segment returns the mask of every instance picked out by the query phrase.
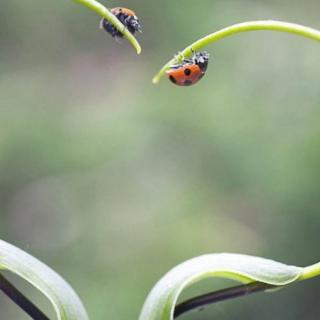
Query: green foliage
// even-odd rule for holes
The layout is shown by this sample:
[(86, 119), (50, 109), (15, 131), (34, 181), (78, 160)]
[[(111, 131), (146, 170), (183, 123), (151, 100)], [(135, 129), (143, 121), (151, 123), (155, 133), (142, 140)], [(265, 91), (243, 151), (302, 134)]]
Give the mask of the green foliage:
[[(86, 43), (88, 21), (85, 16), (80, 21), (67, 6), (56, 6), (67, 19), (57, 19), (52, 13), (57, 2), (52, 2), (39, 14), (37, 4), (12, 1), (4, 4), (2, 15), (7, 19), (15, 15), (15, 23), (1, 19), (3, 36), (10, 35), (13, 49), (5, 46), (7, 57), (0, 62), (3, 69), (0, 86), (2, 115), (1, 163), (3, 199), (1, 206), (1, 232), (44, 249), (43, 255), (54, 256), (64, 271), (73, 273), (76, 281), (86, 290), (88, 304), (96, 319), (127, 319), (137, 312), (146, 290), (161, 271), (176, 260), (207, 251), (247, 251), (278, 255), (288, 260), (307, 261), (317, 255), (318, 232), (319, 142), (318, 122), (319, 92), (318, 87), (319, 63), (312, 45), (292, 47), (289, 41), (272, 43), (280, 55), (272, 55), (264, 40), (248, 42), (243, 46), (232, 41), (232, 50), (226, 46), (218, 48), (215, 57), (220, 59), (211, 75), (194, 91), (179, 91), (168, 87), (172, 103), (164, 102), (163, 93), (148, 87), (144, 78), (151, 72), (157, 55), (150, 55), (141, 63), (122, 63), (127, 57), (125, 50), (118, 52), (110, 40), (108, 51), (98, 38)], [(281, 17), (288, 13), (280, 8), (287, 3), (293, 16), (296, 12), (291, 0), (265, 6), (258, 2), (229, 3), (222, 16), (218, 1), (206, 1), (202, 24), (195, 24), (185, 33), (186, 18), (195, 12), (191, 4), (181, 12), (181, 5), (165, 0), (160, 11), (154, 10), (148, 26), (149, 34), (148, 49), (164, 54), (167, 49), (176, 45), (176, 37), (167, 38), (168, 31), (181, 35), (179, 39), (202, 33), (205, 28), (247, 18), (249, 5), (251, 14), (273, 10)], [(319, 4), (308, 4), (305, 9), (296, 13), (302, 22), (318, 21)], [(305, 295), (299, 297), (302, 309), (309, 310), (320, 287), (309, 287)], [(25, 205), (30, 213), (38, 212), (42, 219), (40, 226), (31, 222), (37, 220), (23, 217)], [(39, 40), (49, 46), (44, 54), (39, 48)], [(95, 259), (87, 259), (95, 247)], [(158, 38), (165, 41), (156, 41), (152, 35), (155, 30)], [(271, 318), (262, 311), (260, 319)], [(115, 75), (121, 75), (121, 81), (114, 81)], [(192, 236), (192, 246), (185, 245)], [(7, 305), (2, 303), (1, 308), (5, 313)], [(113, 301), (103, 309), (105, 301)], [(287, 311), (282, 307), (280, 318)], [(296, 63), (298, 55), (303, 63)], [(95, 272), (86, 273), (94, 267)], [(74, 269), (74, 258), (78, 263)]]
[(68, 284), (55, 272), (47, 266), (35, 258), (16, 247), (0, 239), (0, 270), (8, 270), (27, 281), (44, 294), (51, 302), (55, 310), (59, 320), (87, 320), (88, 318), (87, 314), (78, 296)]

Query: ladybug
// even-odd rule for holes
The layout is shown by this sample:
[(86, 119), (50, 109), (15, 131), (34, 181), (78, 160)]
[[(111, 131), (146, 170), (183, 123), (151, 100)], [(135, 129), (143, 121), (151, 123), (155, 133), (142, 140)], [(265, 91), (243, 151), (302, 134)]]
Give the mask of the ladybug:
[(196, 83), (204, 76), (208, 66), (209, 58), (209, 54), (206, 52), (200, 52), (198, 53), (194, 53), (192, 57), (184, 59), (182, 62), (176, 65), (172, 65), (169, 70), (166, 71), (167, 76), (171, 82), (179, 86), (190, 86)]
[[(112, 9), (111, 10), (111, 11), (133, 35), (138, 31), (141, 32), (141, 26), (139, 21), (135, 13), (131, 10), (126, 8), (120, 7), (116, 7)], [(102, 28), (109, 33), (112, 37), (117, 38), (121, 38), (123, 37), (123, 33), (118, 30), (109, 22), (104, 18), (103, 18), (100, 23), (100, 28)]]

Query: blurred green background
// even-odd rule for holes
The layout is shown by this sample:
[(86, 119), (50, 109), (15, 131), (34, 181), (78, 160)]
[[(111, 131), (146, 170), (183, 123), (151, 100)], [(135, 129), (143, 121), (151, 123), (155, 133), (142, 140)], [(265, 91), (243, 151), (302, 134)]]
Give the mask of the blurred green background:
[[(274, 32), (258, 32), (234, 36), (208, 47), (211, 59), (206, 77), (194, 87), (180, 89), (163, 79), (159, 85), (152, 85), (151, 78), (173, 55), (198, 38), (233, 23), (264, 18), (290, 21), (320, 28), (319, 1), (284, 0), (280, 1), (243, 0), (161, 1), (102, 1), (109, 7), (122, 5), (135, 10), (143, 25), (143, 33), (139, 38), (144, 50), (139, 57), (125, 40), (118, 43), (98, 28), (99, 16), (70, 0), (63, 1), (9, 0), (0, 5), (0, 234), (3, 239), (22, 248), (50, 265), (72, 285), (81, 297), (92, 319), (136, 319), (149, 290), (168, 269), (189, 258), (209, 252), (237, 252), (267, 257), (290, 264), (303, 266), (319, 261), (320, 115), (320, 44), (303, 38)], [(315, 279), (272, 294), (261, 294), (208, 307), (200, 313), (194, 313), (181, 318), (198, 320), (227, 319), (320, 319), (319, 301), (320, 281)], [(0, 294), (0, 319), (29, 319), (4, 296)], [(10, 278), (51, 315), (51, 308), (42, 296), (18, 279)], [(184, 293), (184, 297), (234, 283), (209, 280)]]

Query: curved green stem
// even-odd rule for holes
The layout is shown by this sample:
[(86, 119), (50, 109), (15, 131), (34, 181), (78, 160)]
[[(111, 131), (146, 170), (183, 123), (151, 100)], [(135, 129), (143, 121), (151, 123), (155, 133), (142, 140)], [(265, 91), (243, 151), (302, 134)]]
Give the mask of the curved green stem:
[(261, 292), (270, 289), (274, 288), (275, 286), (269, 284), (258, 282), (252, 282), (252, 283), (231, 287), (224, 289), (204, 294), (190, 299), (183, 302), (179, 304), (175, 307), (174, 315), (174, 319), (175, 319), (184, 314), (190, 311), (201, 308), (207, 305), (216, 303), (227, 300), (249, 295), (255, 293)]
[(298, 280), (300, 281), (313, 278), (319, 276), (320, 276), (320, 262), (319, 262), (315, 264), (304, 268)]
[(320, 41), (320, 31), (315, 29), (297, 24), (285, 22), (268, 20), (261, 21), (252, 21), (235, 24), (208, 35), (185, 48), (182, 52), (166, 64), (153, 79), (153, 83), (158, 83), (161, 77), (170, 66), (178, 63), (182, 61), (184, 57), (190, 56), (194, 51), (198, 51), (207, 45), (229, 36), (239, 33), (244, 32), (262, 30), (268, 30), (284, 32), (290, 33), (298, 35), (315, 40)]
[(107, 8), (97, 1), (93, 0), (73, 0), (75, 1), (82, 4), (92, 10), (96, 12), (115, 26), (127, 39), (133, 46), (136, 50), (139, 55), (141, 52), (141, 48), (138, 42), (135, 38), (129, 31)]

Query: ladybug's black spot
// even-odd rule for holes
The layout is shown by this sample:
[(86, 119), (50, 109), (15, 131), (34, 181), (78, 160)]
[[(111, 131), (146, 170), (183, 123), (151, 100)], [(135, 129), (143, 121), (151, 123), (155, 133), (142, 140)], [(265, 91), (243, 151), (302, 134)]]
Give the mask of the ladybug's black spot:
[(176, 80), (171, 74), (169, 77), (170, 81), (176, 84), (177, 81)]
[(184, 71), (184, 73), (187, 77), (188, 76), (191, 74), (191, 70), (188, 68), (187, 67)]
[(185, 86), (189, 86), (192, 85), (192, 81), (190, 80), (185, 80), (184, 83)]

